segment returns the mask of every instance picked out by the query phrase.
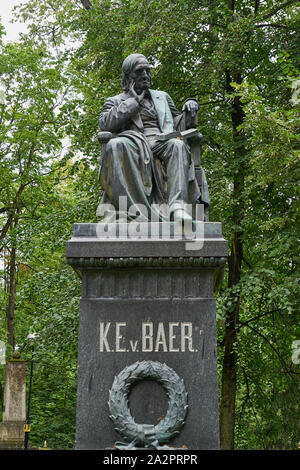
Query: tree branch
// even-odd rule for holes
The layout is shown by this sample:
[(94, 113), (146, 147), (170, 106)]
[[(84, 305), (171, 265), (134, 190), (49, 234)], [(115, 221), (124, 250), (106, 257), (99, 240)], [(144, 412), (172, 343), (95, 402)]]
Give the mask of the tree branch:
[(255, 25), (256, 28), (265, 27), (283, 28), (289, 29), (290, 28), (289, 26), (276, 23), (272, 23), (268, 24), (259, 24)]
[(281, 309), (276, 309), (267, 312), (260, 315), (258, 315), (245, 322), (240, 322), (237, 328), (239, 329), (244, 326), (247, 326), (249, 323), (261, 318), (265, 316), (276, 312), (281, 311)]
[(0, 240), (4, 239), (13, 222), (13, 220), (17, 207), (19, 200), (19, 198), (25, 188), (29, 183), (29, 182), (25, 183), (22, 183), (19, 188), (15, 196), (13, 204), (10, 213), (6, 222), (0, 233)]
[(200, 107), (201, 106), (213, 104), (222, 103), (227, 100), (223, 99), (220, 99), (220, 100), (209, 101), (201, 103), (198, 103)]
[(274, 9), (274, 10), (267, 14), (263, 16), (263, 19), (266, 19), (271, 17), (279, 11), (292, 4), (299, 2), (299, 0), (291, 0), (287, 2)]
[(235, 9), (235, 0), (229, 0), (228, 3), (228, 7), (233, 13)]
[(91, 7), (91, 5), (90, 0), (81, 0), (82, 5), (86, 8), (85, 9), (89, 10)]
[(239, 365), (240, 365), (245, 381), (246, 389), (246, 396), (244, 399), (242, 406), (241, 412), (241, 416), (243, 415), (245, 407), (250, 398), (249, 382), (248, 379), (244, 366), (240, 363)]
[(278, 351), (273, 345), (269, 339), (253, 327), (249, 325), (247, 325), (248, 327), (266, 341), (278, 357), (283, 366), (284, 369), (287, 374), (288, 374), (292, 381), (295, 385), (297, 390), (300, 391), (296, 382), (295, 381), (293, 376), (288, 369), (288, 368), (285, 362)]
[(237, 336), (237, 346), (239, 354), (238, 354), (240, 361), (239, 359), (239, 364), (242, 370), (243, 375), (245, 380), (246, 390), (246, 396), (243, 402), (241, 411), (240, 415), (242, 416), (247, 402), (250, 398), (250, 390), (249, 383), (245, 368), (241, 362), (241, 354), (239, 340)]

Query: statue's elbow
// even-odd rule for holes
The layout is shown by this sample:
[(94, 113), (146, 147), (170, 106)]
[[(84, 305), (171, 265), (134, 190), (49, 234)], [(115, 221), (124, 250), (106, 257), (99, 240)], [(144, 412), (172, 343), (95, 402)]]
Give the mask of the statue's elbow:
[(98, 126), (101, 131), (105, 131), (106, 133), (106, 131), (111, 132), (110, 126), (108, 125), (107, 125), (106, 121), (100, 118), (98, 122)]
[(113, 124), (115, 123), (110, 122), (106, 119), (104, 119), (100, 117), (99, 122), (98, 120), (99, 129), (102, 131), (116, 133), (118, 130), (116, 125)]

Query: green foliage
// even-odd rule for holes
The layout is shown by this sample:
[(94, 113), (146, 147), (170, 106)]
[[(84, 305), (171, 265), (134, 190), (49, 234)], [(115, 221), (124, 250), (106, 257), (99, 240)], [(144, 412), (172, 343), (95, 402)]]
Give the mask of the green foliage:
[[(217, 299), (219, 370), (221, 378), (225, 327), (228, 315), (239, 304), (238, 340), (235, 346), (238, 354), (236, 412), (236, 448), (296, 448), (298, 439), (299, 367), (291, 362), (292, 342), (299, 337), (296, 314), (298, 297), (297, 266), (299, 259), (297, 247), (299, 156), (299, 80), (297, 56), (297, 8), (294, 3), (277, 1), (252, 2), (158, 0), (91, 1), (92, 7), (86, 11), (81, 2), (44, 0), (32, 0), (18, 11), (20, 18), (28, 23), (29, 33), (18, 43), (1, 44), (0, 85), (0, 198), (1, 245), (6, 262), (2, 269), (0, 340), (6, 336), (7, 280), (9, 255), (12, 245), (17, 247), (17, 283), (15, 317), (15, 336), (27, 359), (31, 359), (31, 351), (24, 341), (29, 331), (38, 331), (40, 339), (36, 347), (32, 409), (33, 430), (30, 436), (33, 443), (39, 445), (45, 440), (54, 447), (74, 445), (78, 303), (80, 296), (80, 281), (64, 262), (64, 246), (70, 236), (72, 223), (94, 221), (101, 191), (97, 182), (97, 121), (100, 109), (107, 97), (119, 93), (121, 86), (120, 67), (126, 55), (133, 52), (143, 52), (152, 63), (154, 87), (169, 92), (179, 108), (188, 96), (195, 96), (200, 104), (199, 127), (204, 136), (202, 160), (208, 180), (212, 202), (211, 219), (223, 222), (224, 234), (231, 244), (237, 233), (244, 244), (240, 281), (229, 288), (224, 285)], [(241, 109), (242, 120), (235, 124), (237, 103)], [(236, 184), (241, 177), (243, 182), (237, 196)]]

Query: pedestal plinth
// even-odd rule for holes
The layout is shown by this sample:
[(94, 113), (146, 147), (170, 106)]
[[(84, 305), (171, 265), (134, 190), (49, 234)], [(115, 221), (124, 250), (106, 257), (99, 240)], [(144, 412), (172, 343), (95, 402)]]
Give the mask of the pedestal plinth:
[[(227, 242), (222, 238), (221, 223), (198, 222), (192, 240), (179, 239), (165, 224), (157, 224), (150, 234), (149, 224), (142, 224), (129, 233), (128, 227), (120, 226), (115, 233), (112, 227), (105, 228), (100, 224), (75, 224), (73, 237), (67, 244), (67, 261), (82, 278), (82, 294), (79, 327), (77, 420), (76, 449), (104, 449), (113, 447), (116, 441), (129, 442), (125, 435), (116, 431), (121, 419), (115, 416), (111, 389), (119, 382), (114, 380), (125, 368), (126, 381), (132, 372), (130, 366), (136, 364), (140, 368), (155, 364), (156, 369), (162, 367), (162, 381), (144, 379), (141, 374), (127, 393), (131, 415), (135, 422), (150, 425), (137, 427), (143, 435), (157, 432), (159, 422), (170, 418), (170, 405), (182, 407), (180, 399), (176, 400), (176, 393), (182, 394), (180, 387), (164, 380), (164, 370), (172, 370), (183, 382), (187, 399), (187, 408), (184, 424), (179, 426), (177, 434), (173, 433), (167, 445), (179, 448), (183, 446), (193, 450), (219, 449), (216, 335), (215, 303), (213, 292), (222, 277), (227, 254)], [(166, 382), (175, 389), (168, 398), (164, 386)]]
[(24, 443), (24, 427), (26, 416), (26, 362), (19, 360), (12, 360), (7, 362), (6, 367), (5, 381), (4, 400), (3, 421), (0, 425), (0, 445), (3, 447), (7, 447), (22, 446)]

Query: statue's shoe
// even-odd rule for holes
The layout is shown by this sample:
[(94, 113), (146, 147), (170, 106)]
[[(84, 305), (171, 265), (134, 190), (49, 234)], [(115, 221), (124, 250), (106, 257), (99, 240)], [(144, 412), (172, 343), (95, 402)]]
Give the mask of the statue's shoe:
[(180, 220), (183, 224), (186, 220), (186, 222), (192, 222), (192, 218), (190, 214), (183, 209), (181, 208), (177, 208), (173, 213), (173, 218), (174, 222), (180, 222)]
[(180, 233), (186, 237), (184, 238), (189, 238), (187, 239), (193, 238), (193, 223), (192, 225), (193, 220), (191, 215), (183, 209), (179, 208), (174, 211), (173, 215), (173, 219), (176, 224), (180, 224), (181, 225), (180, 229)]

